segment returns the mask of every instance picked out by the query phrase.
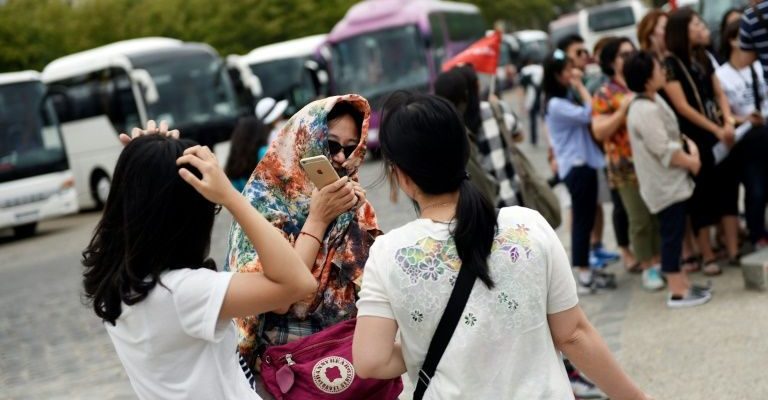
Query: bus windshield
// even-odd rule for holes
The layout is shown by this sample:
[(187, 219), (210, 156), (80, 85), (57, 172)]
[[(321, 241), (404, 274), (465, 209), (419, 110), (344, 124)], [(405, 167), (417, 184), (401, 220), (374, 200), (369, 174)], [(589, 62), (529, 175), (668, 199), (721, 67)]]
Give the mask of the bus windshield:
[(236, 117), (237, 110), (234, 95), (231, 86), (227, 83), (229, 78), (219, 61), (209, 54), (193, 54), (175, 55), (171, 58), (167, 58), (137, 67), (146, 69), (152, 77), (158, 93), (159, 98), (156, 102), (147, 104), (148, 119), (167, 120), (171, 126), (186, 126), (202, 124), (215, 119)]
[(298, 104), (292, 104), (286, 112), (290, 114), (296, 111), (301, 107), (313, 100), (316, 96), (316, 89), (310, 73), (305, 67), (305, 62), (310, 58), (307, 56), (301, 56), (274, 60), (250, 65), (251, 70), (260, 80), (263, 91), (263, 96), (273, 98), (277, 100), (288, 99), (296, 102)]
[(588, 17), (588, 25), (590, 30), (594, 32), (600, 32), (634, 25), (636, 23), (634, 13), (632, 6), (624, 6), (626, 7), (612, 8), (604, 10), (594, 11), (590, 11)]
[(358, 93), (365, 97), (374, 105), (380, 97), (398, 89), (425, 89), (429, 81), (426, 52), (419, 38), (417, 27), (409, 25), (367, 33), (337, 43), (332, 47), (333, 78), (336, 93)]
[(45, 100), (45, 87), (40, 81), (31, 81), (0, 86), (0, 183), (69, 169), (61, 134), (51, 102)]

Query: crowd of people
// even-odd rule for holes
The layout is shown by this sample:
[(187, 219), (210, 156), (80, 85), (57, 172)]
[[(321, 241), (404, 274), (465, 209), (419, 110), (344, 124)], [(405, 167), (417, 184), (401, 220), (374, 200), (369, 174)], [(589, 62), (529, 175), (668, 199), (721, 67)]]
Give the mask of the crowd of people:
[[(768, 149), (768, 133), (764, 127), (765, 80), (752, 63), (755, 57), (739, 37), (740, 25), (752, 20), (741, 17), (741, 10), (729, 10), (723, 17), (722, 40), (718, 52), (712, 51), (710, 33), (704, 21), (689, 7), (669, 12), (651, 10), (638, 25), (639, 50), (625, 37), (603, 38), (594, 49), (602, 74), (587, 80), (583, 73), (588, 52), (578, 34), (563, 39), (556, 50), (544, 63), (543, 95), (545, 120), (549, 133), (556, 176), (566, 184), (572, 200), (572, 264), (580, 269), (577, 280), (581, 293), (594, 293), (607, 287), (604, 273), (590, 261), (590, 233), (599, 218), (594, 216), (602, 207), (600, 180), (605, 173), (612, 193), (614, 231), (628, 271), (642, 273), (642, 286), (650, 291), (668, 287), (667, 305), (672, 308), (702, 305), (712, 298), (711, 286), (691, 284), (686, 274), (699, 271), (708, 276), (720, 275), (724, 266), (738, 266), (744, 250), (764, 247), (768, 242), (765, 230), (766, 187), (768, 171), (763, 155)], [(743, 185), (746, 232), (741, 229), (739, 214), (739, 186)]]
[[(564, 183), (571, 197), (571, 261), (552, 227), (556, 225), (535, 197), (521, 190), (521, 179), (544, 180), (529, 171), (514, 170), (522, 165), (499, 99), (480, 100), (477, 74), (468, 64), (443, 72), (435, 81), (435, 95), (396, 91), (383, 104), (380, 132), (381, 154), (394, 199), (403, 192), (414, 205), (418, 218), (390, 232), (382, 232), (358, 176), (365, 154), (371, 110), (366, 99), (353, 94), (316, 100), (284, 122), (277, 121), (281, 104), (269, 98), (254, 117), (242, 120), (233, 135), (232, 153), (224, 170), (211, 150), (179, 138), (179, 132), (153, 122), (120, 137), (125, 147), (119, 159), (102, 219), (83, 255), (85, 294), (102, 320), (139, 398), (151, 399), (228, 398), (253, 399), (270, 396), (347, 393), (338, 398), (398, 398), (403, 374), (416, 384), (413, 398), (456, 398), (552, 399), (584, 395), (574, 385), (618, 399), (651, 399), (622, 370), (578, 304), (578, 294), (593, 294), (615, 287), (614, 275), (605, 271), (606, 264), (621, 258), (628, 271), (642, 274), (642, 286), (648, 290), (668, 289), (667, 307), (678, 308), (704, 304), (712, 298), (711, 286), (692, 283), (687, 275), (698, 270), (712, 276), (722, 273), (721, 265), (738, 265), (744, 239), (755, 248), (768, 244), (765, 226), (768, 136), (762, 115), (768, 94), (763, 71), (752, 63), (768, 36), (751, 23), (759, 18), (733, 10), (724, 17), (720, 53), (711, 53), (708, 28), (692, 9), (650, 12), (638, 25), (639, 50), (628, 37), (606, 38), (594, 50), (602, 75), (586, 77), (589, 52), (578, 35), (565, 38), (537, 71), (527, 109), (543, 111), (555, 180)], [(226, 262), (220, 269), (208, 258), (214, 217), (222, 206), (234, 216)], [(299, 161), (324, 155), (341, 178), (323, 187), (315, 187)], [(603, 249), (603, 202), (613, 202), (612, 220), (620, 254)], [(738, 190), (744, 184), (747, 236), (740, 236)], [(327, 339), (321, 336), (352, 322), (354, 335)]]

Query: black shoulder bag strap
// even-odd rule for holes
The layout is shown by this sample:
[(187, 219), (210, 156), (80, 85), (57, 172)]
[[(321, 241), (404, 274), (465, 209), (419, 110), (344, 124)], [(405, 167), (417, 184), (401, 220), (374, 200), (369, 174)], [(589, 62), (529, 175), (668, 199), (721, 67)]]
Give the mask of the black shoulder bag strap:
[[(477, 277), (469, 268), (461, 267), (446, 307), (430, 343), (422, 368), (419, 371), (418, 382), (413, 395), (413, 400), (422, 400), (439, 363), (455, 331), (470, 295)], [(496, 210), (497, 219), (500, 210)]]
[(752, 63), (749, 67), (750, 68), (752, 81), (752, 88), (754, 103), (757, 112), (762, 115), (762, 105), (761, 107), (762, 100), (761, 96), (759, 92), (759, 87), (758, 87), (760, 83), (756, 72)]

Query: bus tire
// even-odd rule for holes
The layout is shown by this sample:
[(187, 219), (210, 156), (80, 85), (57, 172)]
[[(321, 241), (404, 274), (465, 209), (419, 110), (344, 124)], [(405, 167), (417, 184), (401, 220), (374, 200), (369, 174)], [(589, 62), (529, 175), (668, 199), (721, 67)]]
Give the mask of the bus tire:
[(109, 176), (103, 170), (97, 170), (92, 174), (91, 181), (91, 193), (97, 210), (101, 210), (106, 203), (111, 183)]
[(13, 229), (15, 237), (18, 239), (22, 239), (31, 237), (35, 235), (37, 227), (37, 222), (32, 222), (34, 223), (30, 223), (14, 227)]

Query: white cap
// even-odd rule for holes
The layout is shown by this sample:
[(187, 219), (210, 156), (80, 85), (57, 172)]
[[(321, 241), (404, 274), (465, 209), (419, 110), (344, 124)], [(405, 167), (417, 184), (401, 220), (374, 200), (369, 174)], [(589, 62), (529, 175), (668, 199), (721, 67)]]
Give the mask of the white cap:
[(284, 113), (288, 106), (288, 100), (283, 100), (276, 102), (273, 98), (265, 97), (258, 101), (255, 110), (256, 116), (264, 123), (268, 125), (276, 120)]

